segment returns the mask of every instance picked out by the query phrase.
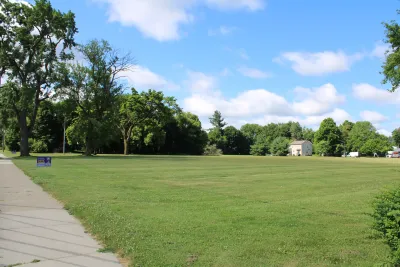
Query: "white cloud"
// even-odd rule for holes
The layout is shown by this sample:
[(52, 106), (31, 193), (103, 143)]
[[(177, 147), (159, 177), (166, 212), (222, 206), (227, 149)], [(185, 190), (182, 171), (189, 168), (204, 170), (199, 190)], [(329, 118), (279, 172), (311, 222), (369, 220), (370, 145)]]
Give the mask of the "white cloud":
[(219, 28), (215, 29), (211, 29), (208, 31), (208, 35), (211, 36), (221, 35), (225, 36), (230, 34), (237, 30), (237, 27), (221, 26)]
[(121, 74), (122, 77), (127, 80), (130, 85), (134, 87), (138, 90), (146, 90), (150, 89), (159, 90), (176, 90), (180, 87), (174, 83), (167, 80), (163, 77), (153, 72), (147, 68), (142, 66), (135, 66), (131, 71), (127, 71)]
[(309, 116), (304, 119), (300, 120), (300, 123), (307, 126), (316, 126), (320, 124), (323, 120), (327, 118), (331, 118), (338, 124), (340, 124), (347, 120), (351, 121), (352, 119), (351, 115), (347, 112), (345, 110), (336, 108), (332, 111), (318, 116)]
[(388, 120), (388, 117), (385, 116), (377, 112), (373, 111), (365, 110), (360, 113), (360, 117), (365, 121), (368, 121), (374, 124), (376, 123), (380, 123)]
[(194, 16), (191, 11), (194, 6), (204, 6), (220, 10), (246, 9), (247, 10), (254, 11), (264, 8), (263, 0), (145, 0), (91, 0), (93, 1), (107, 4), (108, 10), (109, 21), (114, 22), (118, 22), (125, 26), (134, 26), (147, 37), (153, 38), (159, 41), (163, 41), (176, 40), (180, 38), (180, 26), (194, 21)]
[(282, 54), (280, 58), (275, 58), (273, 61), (278, 63), (289, 62), (292, 64), (292, 69), (296, 72), (304, 76), (318, 76), (330, 73), (342, 72), (349, 71), (351, 66), (354, 62), (363, 58), (363, 55), (359, 53), (352, 55), (348, 55), (341, 51), (336, 52), (328, 51), (313, 53), (293, 52), (287, 52)]
[(293, 104), (293, 110), (297, 113), (305, 115), (319, 115), (327, 112), (332, 109), (335, 105), (343, 103), (345, 100), (345, 96), (338, 94), (337, 90), (333, 85), (328, 83), (320, 87), (312, 89), (300, 87), (295, 87), (294, 91), (298, 99), (301, 99), (301, 101), (295, 102)]
[(377, 132), (388, 137), (392, 136), (392, 133), (389, 131), (385, 129), (379, 129), (381, 130), (377, 130)]
[(386, 90), (380, 89), (377, 88), (369, 84), (365, 83), (362, 83), (358, 84), (354, 84), (352, 88), (353, 89), (353, 93), (355, 97), (361, 100), (366, 100), (378, 103), (389, 104), (399, 104), (400, 102), (400, 92), (399, 90), (393, 93)]
[(221, 91), (217, 90), (218, 82), (215, 77), (199, 72), (189, 72), (189, 78), (186, 82), (187, 87), (193, 91), (191, 95), (183, 100), (183, 108), (188, 111), (195, 113), (202, 118), (206, 118), (211, 115), (216, 110), (220, 110), (230, 123), (243, 124), (247, 122), (251, 122), (263, 124), (271, 122), (277, 122), (298, 121), (303, 124), (309, 126), (313, 126), (318, 125), (324, 118), (331, 117), (339, 123), (352, 117), (345, 111), (335, 107), (344, 101), (344, 97), (338, 94), (336, 88), (331, 84), (326, 84), (318, 88), (312, 89), (298, 87), (294, 90), (297, 94), (301, 92), (301, 101), (297, 102), (290, 102), (283, 97), (273, 92), (263, 89), (246, 90), (233, 97), (225, 97)]
[(388, 44), (381, 42), (377, 42), (374, 49), (371, 53), (372, 58), (373, 57), (376, 57), (381, 59), (385, 59), (386, 57), (386, 52), (389, 51), (390, 47)]
[(205, 74), (201, 72), (188, 71), (187, 76), (188, 74), (188, 79), (184, 83), (192, 93), (200, 93), (207, 94), (211, 92), (217, 86), (217, 82), (216, 78), (210, 75)]
[(259, 10), (264, 8), (265, 6), (264, 0), (205, 0), (206, 4), (210, 7), (212, 8), (216, 8), (224, 10), (241, 9), (246, 9), (250, 11), (254, 11)]
[(241, 74), (247, 77), (258, 79), (263, 79), (268, 78), (272, 76), (272, 74), (258, 69), (253, 68), (249, 68), (244, 66), (237, 69)]

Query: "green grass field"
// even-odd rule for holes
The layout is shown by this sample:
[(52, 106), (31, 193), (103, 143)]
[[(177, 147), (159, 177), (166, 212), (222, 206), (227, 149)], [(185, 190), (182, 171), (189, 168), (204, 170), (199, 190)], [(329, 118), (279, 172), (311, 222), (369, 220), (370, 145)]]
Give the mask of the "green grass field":
[(118, 251), (131, 260), (132, 266), (340, 266), (378, 266), (387, 261), (389, 251), (385, 244), (371, 230), (372, 219), (369, 215), (373, 198), (381, 189), (398, 184), (400, 175), (400, 159), (367, 159), (224, 156), (220, 157), (148, 156), (99, 156), (88, 158), (77, 156), (60, 156), (53, 159), (53, 168), (36, 168), (34, 158), (13, 160), (17, 165), (49, 192), (64, 203), (71, 213), (80, 218), (87, 228), (111, 250)]

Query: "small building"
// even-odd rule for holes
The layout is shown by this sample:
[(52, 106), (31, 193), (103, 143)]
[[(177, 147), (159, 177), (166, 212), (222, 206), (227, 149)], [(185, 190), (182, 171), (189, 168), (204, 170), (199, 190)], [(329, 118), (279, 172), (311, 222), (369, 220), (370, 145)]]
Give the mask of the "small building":
[(310, 141), (306, 140), (303, 140), (299, 141), (295, 141), (290, 144), (289, 150), (289, 154), (293, 156), (312, 156), (312, 150), (313, 152), (312, 144)]

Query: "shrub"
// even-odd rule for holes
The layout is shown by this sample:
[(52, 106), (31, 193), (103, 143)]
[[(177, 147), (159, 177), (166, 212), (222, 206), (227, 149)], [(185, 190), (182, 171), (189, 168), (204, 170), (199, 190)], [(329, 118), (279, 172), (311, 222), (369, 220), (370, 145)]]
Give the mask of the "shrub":
[(48, 152), (48, 147), (46, 143), (44, 141), (40, 140), (33, 140), (33, 141), (31, 145), (31, 151), (35, 153), (43, 153)]
[(217, 156), (222, 155), (222, 150), (217, 148), (218, 147), (214, 144), (215, 145), (207, 145), (204, 150), (204, 155), (209, 156)]
[(374, 209), (373, 215), (374, 221), (373, 228), (381, 233), (387, 244), (389, 245), (395, 266), (400, 266), (400, 187), (392, 190), (386, 191), (377, 196), (375, 200), (373, 205)]

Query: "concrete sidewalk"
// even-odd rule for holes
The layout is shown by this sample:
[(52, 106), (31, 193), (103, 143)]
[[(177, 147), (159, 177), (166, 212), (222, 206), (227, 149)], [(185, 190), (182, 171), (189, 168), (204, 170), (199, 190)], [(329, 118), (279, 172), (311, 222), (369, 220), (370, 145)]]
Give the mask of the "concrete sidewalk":
[(100, 253), (96, 251), (102, 247), (87, 234), (77, 219), (70, 215), (58, 202), (43, 191), (41, 187), (35, 184), (8, 159), (5, 159), (0, 153), (0, 267), (19, 264), (25, 267), (70, 267), (74, 266), (83, 267), (122, 267), (115, 255), (108, 253)]

